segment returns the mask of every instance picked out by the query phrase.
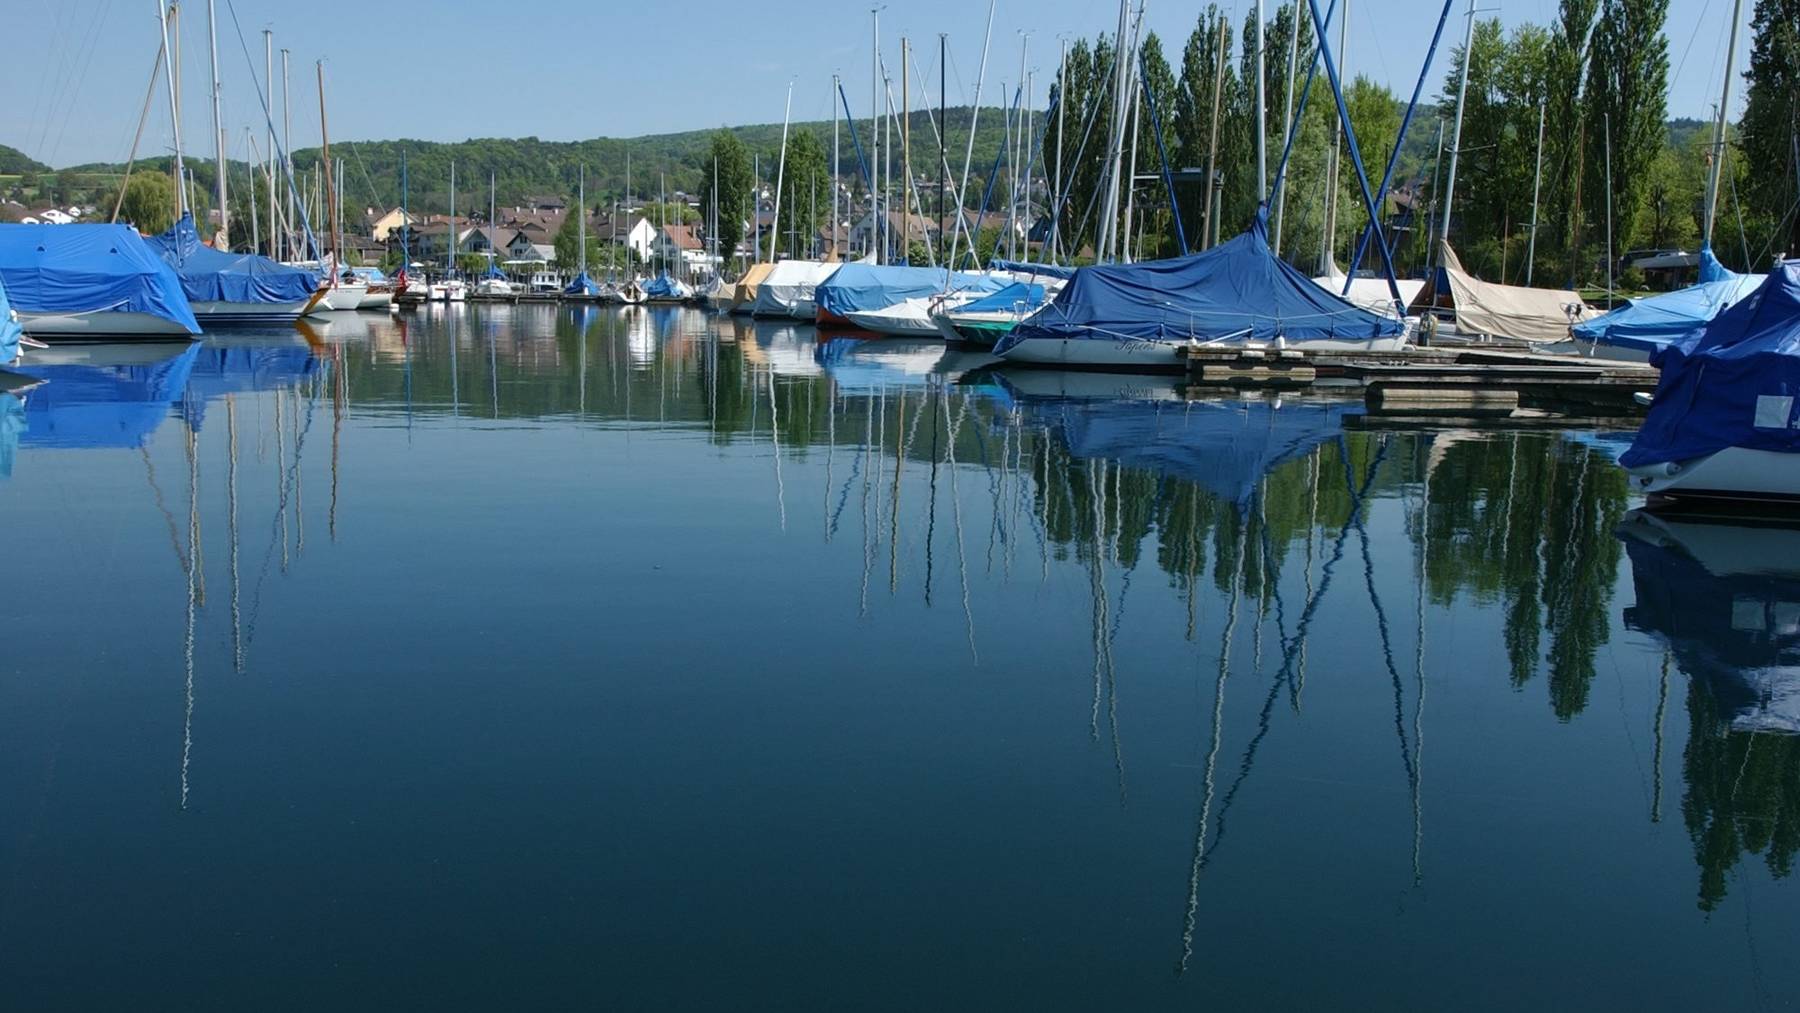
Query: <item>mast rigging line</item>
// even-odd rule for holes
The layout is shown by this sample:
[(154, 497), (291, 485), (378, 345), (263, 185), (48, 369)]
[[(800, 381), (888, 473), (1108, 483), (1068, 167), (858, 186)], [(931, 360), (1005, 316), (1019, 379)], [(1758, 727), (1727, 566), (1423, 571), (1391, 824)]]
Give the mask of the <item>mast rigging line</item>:
[(306, 241), (314, 257), (322, 263), (323, 259), (317, 238), (310, 224), (310, 216), (295, 184), (291, 153), (282, 146), (282, 142), (273, 140), (274, 132), (270, 96), (264, 93), (262, 83), (256, 79), (255, 67), (243, 35), (233, 0), (225, 0), (232, 19), (233, 27), (256, 88), (272, 141), (280, 155), (289, 194), (297, 208)]

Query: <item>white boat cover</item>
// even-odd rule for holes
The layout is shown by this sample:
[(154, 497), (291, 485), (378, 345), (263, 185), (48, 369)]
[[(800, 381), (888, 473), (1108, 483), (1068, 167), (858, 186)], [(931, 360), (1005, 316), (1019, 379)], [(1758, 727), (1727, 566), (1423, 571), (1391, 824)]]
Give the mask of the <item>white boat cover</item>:
[[(1385, 278), (1358, 277), (1351, 280), (1348, 295), (1344, 295), (1346, 276), (1334, 259), (1328, 262), (1325, 274), (1313, 279), (1316, 284), (1362, 308), (1389, 316), (1397, 315), (1391, 290)], [(1402, 304), (1411, 307), (1427, 283), (1419, 279), (1398, 279), (1397, 283)]]
[(753, 311), (755, 315), (772, 317), (785, 316), (808, 319), (813, 317), (815, 289), (841, 265), (796, 259), (778, 262), (757, 287), (757, 295)]
[(1442, 244), (1437, 282), (1424, 287), (1408, 308), (1412, 312), (1421, 312), (1436, 301), (1439, 284), (1446, 284), (1453, 301), (1457, 330), (1467, 334), (1484, 334), (1532, 342), (1555, 342), (1569, 339), (1571, 326), (1596, 315), (1574, 291), (1511, 286), (1482, 281), (1466, 273), (1449, 244)]

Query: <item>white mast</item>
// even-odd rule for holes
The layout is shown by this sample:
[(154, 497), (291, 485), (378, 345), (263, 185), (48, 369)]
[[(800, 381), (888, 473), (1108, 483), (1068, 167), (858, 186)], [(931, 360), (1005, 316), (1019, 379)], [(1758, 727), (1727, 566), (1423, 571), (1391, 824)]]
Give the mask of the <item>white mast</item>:
[[(880, 170), (881, 82), (879, 51), (879, 15), (883, 7), (875, 7), (870, 10), (872, 17), (870, 160), (871, 251), (876, 264), (882, 263), (880, 235), (881, 231)], [(784, 124), (783, 161), (785, 157), (785, 141), (786, 129)], [(777, 192), (777, 208), (781, 196)]]
[(791, 112), (792, 83), (790, 82), (784, 116), (781, 151), (776, 186), (774, 212), (770, 233), (769, 262), (774, 263), (776, 259), (776, 247), (779, 234), (779, 220), (782, 196), (781, 189), (783, 184), (789, 119)]
[[(1333, 118), (1333, 140), (1327, 175), (1329, 188), (1324, 218), (1324, 230), (1319, 269), (1321, 274), (1330, 274), (1335, 262), (1334, 252), (1341, 168), (1341, 149), (1344, 125), (1340, 119)], [(1340, 35), (1337, 62), (1340, 82), (1345, 81), (1350, 0), (1344, 0), (1339, 25)], [(1459, 118), (1461, 110), (1459, 99)]]
[(1256, 151), (1258, 167), (1258, 203), (1266, 201), (1268, 192), (1266, 138), (1267, 111), (1266, 106), (1265, 32), (1263, 0), (1257, 0), (1255, 13), (1256, 25), (1255, 41), (1256, 51)]
[(583, 162), (578, 169), (578, 232), (579, 254), (579, 270), (585, 282), (587, 269), (587, 249), (585, 235), (585, 218), (586, 214), (585, 197), (585, 165)]
[(214, 241), (215, 247), (221, 250), (229, 249), (226, 164), (226, 139), (222, 123), (221, 100), (221, 85), (217, 60), (215, 0), (208, 0), (208, 16), (210, 67), (212, 83), (213, 130), (216, 146), (216, 197), (218, 209), (218, 229)]
[(1442, 244), (1448, 244), (1448, 230), (1451, 219), (1463, 121), (1463, 115), (1472, 51), (1472, 40), (1476, 0), (1470, 0), (1463, 52), (1463, 59), (1458, 88), (1457, 110), (1452, 136), (1452, 142), (1439, 239)]
[[(277, 260), (279, 256), (277, 239), (275, 186), (276, 168), (276, 148), (273, 118), (266, 116), (268, 148), (267, 165), (269, 242), (269, 257)], [(265, 97), (272, 97), (273, 81), (273, 62), (272, 31), (265, 29), (263, 33), (265, 41)], [(265, 115), (269, 108), (266, 99), (263, 106)], [(254, 186), (252, 185), (252, 203), (254, 198)]]
[(1531, 223), (1528, 239), (1528, 257), (1524, 283), (1527, 287), (1531, 286), (1535, 257), (1535, 245), (1539, 220), (1539, 201), (1543, 148), (1545, 128), (1546, 100), (1540, 99), (1540, 119), (1535, 160)]
[(284, 118), (282, 147), (287, 176), (290, 184), (287, 188), (287, 212), (286, 221), (289, 234), (289, 252), (291, 257), (294, 246), (292, 228), (296, 219), (294, 173), (292, 160), (290, 88), (290, 51), (284, 47), (281, 51), (283, 72), (283, 108)]
[(159, 22), (162, 31), (164, 68), (170, 105), (174, 149), (173, 153), (175, 172), (178, 181), (176, 214), (177, 218), (187, 211), (187, 196), (182, 154), (179, 105), (171, 59), (170, 39), (168, 29), (167, 11), (163, 5), (162, 0), (158, 0)]
[[(1295, 80), (1297, 73), (1297, 56), (1299, 48), (1300, 0), (1294, 0), (1290, 30), (1290, 41), (1285, 92), (1283, 142), (1285, 146), (1287, 136), (1292, 133), (1293, 125)], [(1272, 248), (1278, 258), (1281, 253), (1286, 196), (1288, 187), (1284, 186), (1276, 198)]]
[[(976, 127), (979, 119), (980, 101), (984, 83), (996, 0), (990, 0), (990, 5), (977, 84), (971, 114), (971, 123), (965, 153), (965, 163), (957, 192), (959, 205), (957, 215), (958, 229), (954, 230), (949, 258), (944, 265), (948, 271), (953, 268), (960, 238), (964, 230), (962, 200), (967, 191)], [(970, 235), (971, 250), (975, 246), (976, 237)]]
[(1057, 110), (1057, 145), (1053, 184), (1051, 188), (1053, 202), (1051, 215), (1052, 229), (1049, 257), (1049, 262), (1054, 265), (1058, 262), (1058, 240), (1055, 223), (1059, 221), (1063, 197), (1062, 162), (1067, 84), (1067, 44), (1066, 37), (1061, 40), (1059, 62)]
[(1127, 32), (1128, 28), (1129, 0), (1120, 0), (1119, 18), (1115, 38), (1112, 98), (1114, 105), (1107, 156), (1107, 187), (1097, 252), (1103, 262), (1115, 260), (1119, 202), (1119, 191), (1125, 124), (1130, 105), (1125, 95), (1126, 65), (1129, 59)]
[(832, 211), (831, 240), (833, 255), (842, 260), (842, 250), (838, 240), (838, 232), (840, 220), (838, 208), (838, 181), (840, 177), (840, 151), (838, 114), (839, 104), (840, 80), (839, 75), (833, 74), (832, 115)]
[(1705, 200), (1703, 247), (1710, 248), (1717, 205), (1717, 197), (1725, 149), (1725, 129), (1734, 67), (1737, 35), (1741, 14), (1742, 0), (1734, 0), (1726, 62), (1719, 105), (1717, 110), (1712, 148), (1712, 157)]

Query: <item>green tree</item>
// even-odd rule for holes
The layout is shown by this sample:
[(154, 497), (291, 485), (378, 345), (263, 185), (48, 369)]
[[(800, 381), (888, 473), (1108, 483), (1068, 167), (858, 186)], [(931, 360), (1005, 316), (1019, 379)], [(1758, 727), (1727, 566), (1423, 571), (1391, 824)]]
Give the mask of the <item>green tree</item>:
[[(1176, 98), (1179, 85), (1164, 54), (1160, 37), (1153, 31), (1146, 34), (1142, 49), (1142, 76), (1144, 80), (1145, 100), (1139, 119), (1139, 172), (1147, 176), (1159, 176), (1164, 153), (1172, 160), (1177, 155), (1170, 126), (1171, 107)], [(1166, 188), (1160, 179), (1140, 185), (1136, 196), (1140, 234), (1144, 237), (1143, 257), (1171, 256), (1178, 252)], [(1180, 168), (1171, 160), (1169, 170)], [(1162, 128), (1160, 138), (1156, 130), (1159, 121)], [(1156, 115), (1152, 117), (1152, 98)]]
[(822, 220), (829, 215), (831, 197), (828, 152), (810, 128), (791, 132), (788, 139), (785, 165), (782, 171), (781, 220), (778, 224), (777, 246), (793, 257), (811, 256), (813, 239)]
[[(1615, 252), (1633, 232), (1653, 162), (1666, 143), (1667, 42), (1662, 32), (1669, 0), (1603, 0), (1599, 21), (1595, 29), (1587, 85), (1588, 121), (1601, 127), (1602, 149), (1610, 137), (1610, 172), (1612, 235)], [(1585, 188), (1599, 198), (1593, 202), (1595, 220), (1605, 229), (1608, 194), (1607, 161), (1604, 156), (1588, 160)], [(1602, 244), (1608, 237), (1600, 230), (1597, 237)]]
[(1560, 0), (1559, 13), (1547, 54), (1546, 81), (1547, 123), (1544, 170), (1543, 210), (1540, 216), (1539, 257), (1553, 257), (1560, 252), (1565, 257), (1564, 282), (1572, 284), (1583, 271), (1581, 251), (1582, 172), (1586, 161), (1590, 124), (1583, 90), (1584, 72), (1590, 48), (1590, 32), (1601, 0)]
[(712, 136), (712, 141), (701, 166), (704, 175), (702, 209), (717, 207), (717, 242), (720, 255), (729, 259), (744, 237), (745, 216), (749, 208), (753, 184), (750, 155), (746, 147), (732, 130), (718, 130)]
[[(557, 263), (562, 266), (572, 268), (581, 263), (580, 240), (581, 220), (576, 216), (583, 213), (581, 209), (574, 209), (566, 216), (553, 239)], [(605, 263), (605, 250), (602, 239), (597, 235), (597, 230), (591, 230), (587, 236), (587, 261), (590, 272), (594, 270), (596, 264)]]
[[(1183, 167), (1207, 169), (1213, 149), (1211, 144), (1215, 118), (1215, 88), (1218, 92), (1218, 119), (1228, 116), (1231, 98), (1236, 89), (1236, 78), (1230, 60), (1232, 27), (1218, 4), (1211, 4), (1201, 14), (1183, 49), (1181, 75), (1175, 99), (1173, 117), (1177, 139), (1177, 159)], [(1184, 219), (1194, 236), (1190, 241), (1196, 249), (1205, 244), (1202, 235), (1208, 196), (1205, 184), (1178, 195)], [(1229, 133), (1220, 122), (1218, 152), (1229, 153)]]
[[(124, 184), (124, 198), (119, 211), (120, 220), (131, 224), (142, 233), (154, 235), (165, 231), (174, 224), (176, 209), (176, 190), (170, 178), (159, 173), (135, 173)], [(109, 212), (111, 205), (119, 200), (116, 191), (105, 200)]]
[(1753, 40), (1747, 73), (1747, 100), (1741, 127), (1744, 160), (1756, 168), (1743, 195), (1762, 232), (1769, 236), (1767, 248), (1776, 253), (1800, 254), (1800, 152), (1796, 152), (1796, 136), (1800, 136), (1800, 0), (1757, 0), (1752, 21)]

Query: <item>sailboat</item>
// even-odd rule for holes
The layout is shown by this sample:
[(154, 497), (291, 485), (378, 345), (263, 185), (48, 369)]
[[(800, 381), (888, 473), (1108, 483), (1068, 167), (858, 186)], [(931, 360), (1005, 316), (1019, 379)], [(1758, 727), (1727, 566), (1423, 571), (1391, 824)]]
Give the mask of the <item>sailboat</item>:
[(77, 224), (61, 225), (0, 224), (0, 276), (25, 337), (36, 339), (130, 339), (189, 340), (202, 332), (177, 274), (126, 224)]
[(587, 206), (585, 202), (585, 163), (579, 169), (577, 206), (575, 210), (578, 217), (578, 275), (562, 289), (562, 297), (567, 301), (584, 302), (596, 301), (601, 295), (601, 287), (588, 276), (586, 233)]
[(485, 225), (488, 250), (488, 267), (482, 278), (476, 283), (474, 295), (487, 298), (510, 298), (516, 294), (514, 286), (497, 267), (498, 251), (495, 200), (495, 178), (490, 173), (490, 203), (488, 219)]
[(1774, 268), (1758, 289), (1686, 337), (1659, 350), (1652, 359), (1662, 372), (1646, 422), (1620, 462), (1629, 471), (1633, 487), (1648, 496), (1650, 508), (1719, 504), (1750, 504), (1794, 509), (1800, 502), (1800, 391), (1800, 260), (1791, 260)]
[(460, 240), (456, 223), (455, 208), (455, 165), (453, 161), (450, 167), (449, 212), (447, 225), (445, 274), (434, 290), (434, 298), (447, 303), (465, 301), (467, 292), (466, 285), (456, 274), (455, 257)]

